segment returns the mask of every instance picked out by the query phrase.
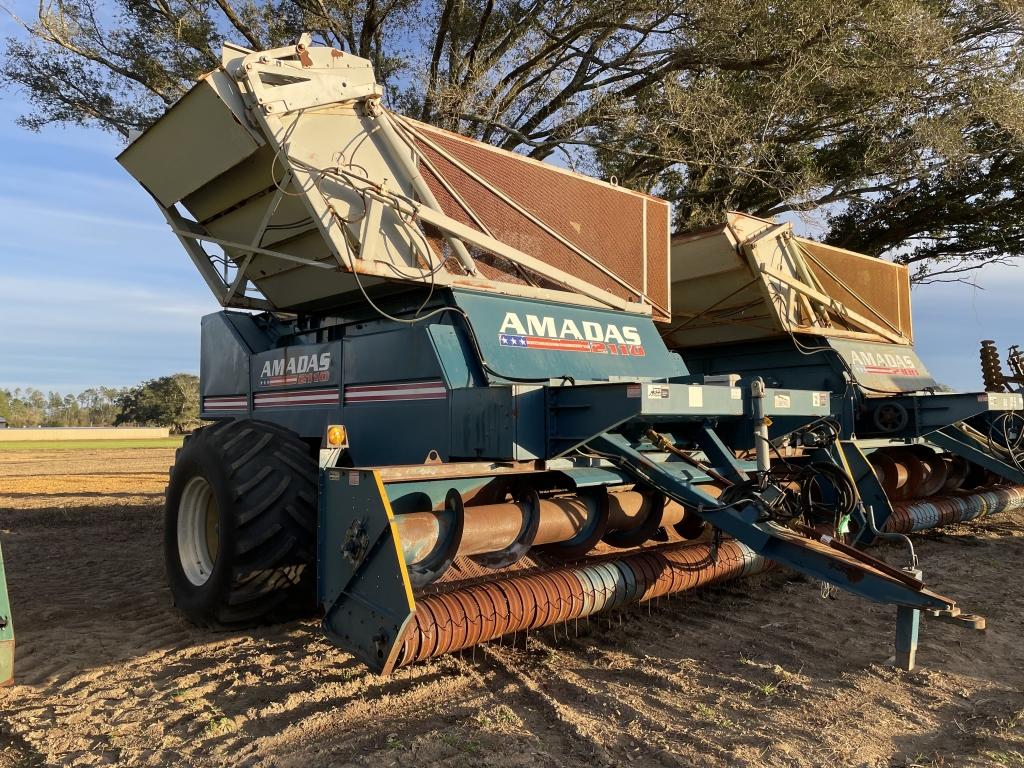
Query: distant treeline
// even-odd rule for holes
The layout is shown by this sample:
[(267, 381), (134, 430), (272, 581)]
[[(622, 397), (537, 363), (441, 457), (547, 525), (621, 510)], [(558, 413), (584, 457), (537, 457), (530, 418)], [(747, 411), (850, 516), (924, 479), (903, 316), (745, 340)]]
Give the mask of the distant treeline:
[(44, 393), (34, 388), (8, 390), (0, 388), (0, 415), (7, 420), (9, 427), (76, 427), (133, 425), (140, 426), (165, 426), (180, 432), (194, 428), (199, 422), (199, 399), (198, 376), (180, 373), (143, 382), (137, 386), (119, 389), (107, 387), (89, 388), (77, 394)]

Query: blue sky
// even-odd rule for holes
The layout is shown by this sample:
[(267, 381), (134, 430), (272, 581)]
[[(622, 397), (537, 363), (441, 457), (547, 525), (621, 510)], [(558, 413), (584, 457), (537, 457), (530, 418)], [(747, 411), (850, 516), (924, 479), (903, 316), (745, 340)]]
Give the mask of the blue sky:
[[(28, 387), (68, 392), (99, 385), (122, 386), (177, 371), (198, 372), (199, 318), (218, 307), (148, 196), (114, 161), (122, 143), (115, 137), (96, 130), (52, 128), (35, 134), (17, 126), (14, 119), (26, 109), (18, 95), (0, 90), (0, 280), (0, 388)], [(0, 38), (19, 33), (17, 26), (0, 10)], [(28, 15), (33, 9), (17, 3)]]
[(199, 316), (217, 308), (214, 301), (147, 195), (114, 161), (119, 141), (97, 131), (55, 129), (34, 135), (12, 122), (22, 106), (13, 98), (0, 100), (0, 233), (0, 388), (32, 387), (66, 392), (96, 385), (122, 386), (167, 373), (198, 370)]
[[(16, 95), (0, 92), (0, 285), (0, 388), (28, 387), (68, 392), (99, 385), (120, 386), (179, 371), (198, 372), (200, 316), (218, 307), (146, 193), (114, 161), (121, 141), (97, 130), (56, 128), (32, 134), (13, 122), (25, 107)], [(933, 285), (914, 289), (913, 313), (919, 353), (938, 380), (962, 390), (980, 388), (978, 340), (993, 337), (1001, 349), (1013, 343), (1024, 343), (1024, 331), (1016, 326), (1024, 283), (1024, 270), (1008, 266), (992, 266), (975, 275), (976, 285)], [(17, 32), (12, 22), (0, 11), (0, 38)]]

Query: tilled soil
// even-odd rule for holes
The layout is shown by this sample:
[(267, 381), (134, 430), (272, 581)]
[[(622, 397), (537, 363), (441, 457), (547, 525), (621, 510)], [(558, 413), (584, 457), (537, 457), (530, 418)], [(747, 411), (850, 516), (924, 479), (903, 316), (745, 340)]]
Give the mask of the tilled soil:
[[(892, 652), (893, 611), (845, 595), (823, 600), (818, 585), (780, 572), (618, 612), (614, 616), (559, 627), (412, 667), (385, 679), (369, 673), (322, 638), (316, 620), (234, 634), (213, 633), (190, 626), (172, 609), (162, 573), (161, 498), (173, 450), (0, 452), (0, 527), (17, 633), (16, 686), (0, 692), (0, 765), (343, 766), (347, 765), (550, 766), (658, 765), (681, 766), (1024, 766), (1024, 601), (1018, 584), (1024, 556), (1024, 513), (1014, 513), (915, 538), (927, 580), (934, 589), (956, 597), (965, 610), (988, 616), (990, 628), (984, 634), (925, 620), (917, 672), (905, 673), (885, 665)], [(904, 552), (885, 548), (884, 557), (899, 564)]]

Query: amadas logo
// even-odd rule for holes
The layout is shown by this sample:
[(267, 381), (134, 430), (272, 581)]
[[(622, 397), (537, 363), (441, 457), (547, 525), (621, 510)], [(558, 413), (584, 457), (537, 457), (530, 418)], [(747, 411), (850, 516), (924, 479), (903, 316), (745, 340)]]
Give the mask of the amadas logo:
[(920, 375), (914, 356), (888, 353), (874, 353), (865, 351), (851, 350), (850, 355), (852, 364), (855, 370), (866, 373), (907, 376), (916, 376)]
[(645, 352), (640, 333), (636, 327), (590, 321), (577, 322), (569, 318), (558, 320), (551, 316), (525, 315), (525, 320), (516, 312), (507, 312), (499, 329), (498, 339), (501, 346), (553, 351), (584, 352), (619, 355), (644, 356)]
[(331, 352), (317, 353), (272, 359), (265, 361), (261, 370), (259, 383), (260, 387), (275, 386), (282, 386), (294, 384), (307, 384), (328, 382), (330, 378)]

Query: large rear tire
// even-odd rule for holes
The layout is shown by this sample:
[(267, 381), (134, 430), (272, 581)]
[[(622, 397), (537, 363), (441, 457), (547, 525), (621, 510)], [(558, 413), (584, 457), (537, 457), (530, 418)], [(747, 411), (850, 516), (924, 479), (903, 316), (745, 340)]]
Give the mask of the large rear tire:
[(316, 525), (317, 465), (308, 446), (291, 431), (267, 422), (242, 420), (213, 424), (188, 436), (176, 456), (166, 494), (164, 539), (166, 569), (174, 603), (191, 621), (206, 628), (231, 629), (281, 621), (309, 611), (314, 606), (313, 583)]

